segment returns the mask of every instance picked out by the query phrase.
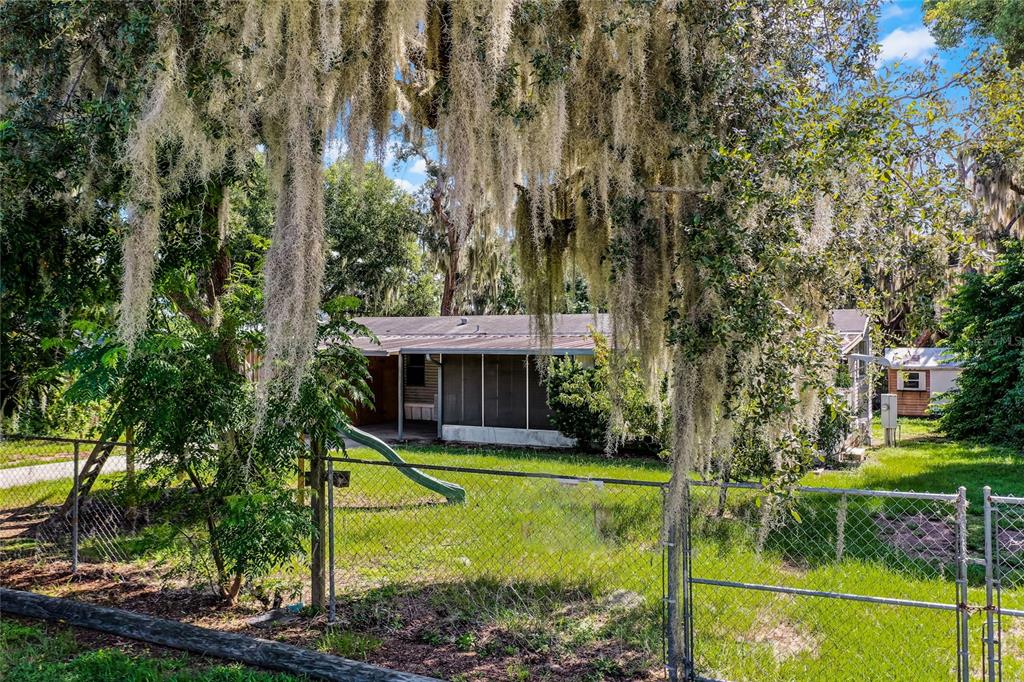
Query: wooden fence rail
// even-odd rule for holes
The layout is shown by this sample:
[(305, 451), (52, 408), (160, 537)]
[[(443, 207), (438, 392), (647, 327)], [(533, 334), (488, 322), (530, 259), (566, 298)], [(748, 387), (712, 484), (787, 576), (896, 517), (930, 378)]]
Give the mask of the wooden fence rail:
[(0, 587), (0, 614), (16, 615), (64, 623), (161, 646), (323, 680), (354, 682), (438, 682), (433, 678), (399, 672), (295, 646), (148, 616), (128, 611)]

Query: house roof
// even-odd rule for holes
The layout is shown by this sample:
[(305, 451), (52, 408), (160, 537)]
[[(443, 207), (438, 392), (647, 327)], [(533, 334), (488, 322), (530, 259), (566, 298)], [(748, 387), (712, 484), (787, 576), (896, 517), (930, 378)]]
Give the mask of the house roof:
[(608, 314), (571, 314), (557, 315), (553, 318), (550, 341), (546, 344), (538, 337), (532, 315), (500, 315), (413, 317), (360, 317), (355, 320), (367, 327), (377, 337), (379, 344), (367, 337), (355, 338), (355, 345), (366, 355), (393, 355), (401, 353), (443, 353), (510, 354), (538, 353), (591, 355), (594, 348), (591, 329), (607, 334), (611, 331)]
[(959, 368), (961, 364), (951, 353), (948, 348), (930, 347), (922, 347), (914, 348), (903, 347), (899, 348), (890, 348), (885, 351), (885, 358), (897, 369), (952, 369)]
[(841, 338), (842, 354), (847, 355), (867, 336), (869, 319), (868, 315), (859, 309), (836, 309), (831, 312), (831, 321), (833, 329)]
[[(366, 355), (382, 356), (403, 353), (443, 353), (510, 354), (538, 353), (591, 355), (594, 349), (591, 328), (606, 335), (611, 333), (610, 317), (605, 313), (591, 314), (564, 314), (553, 317), (550, 341), (546, 345), (537, 335), (533, 315), (489, 315), (414, 317), (358, 317), (355, 321), (366, 326), (377, 337), (378, 343), (367, 337), (359, 337), (354, 340), (356, 346)], [(831, 315), (833, 330), (842, 337), (843, 355), (849, 352), (866, 336), (869, 316), (857, 309), (833, 310)]]

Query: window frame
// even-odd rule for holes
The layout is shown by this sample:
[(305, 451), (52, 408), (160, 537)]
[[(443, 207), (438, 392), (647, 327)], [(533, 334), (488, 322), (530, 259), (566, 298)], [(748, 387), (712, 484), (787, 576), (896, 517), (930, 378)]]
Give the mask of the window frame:
[[(913, 391), (926, 391), (927, 389), (926, 382), (924, 376), (924, 371), (920, 370), (905, 370), (901, 373), (900, 382), (900, 390)], [(907, 382), (911, 375), (915, 375), (916, 386), (908, 386)]]
[[(411, 353), (404, 356), (407, 358), (405, 370), (405, 385), (408, 387), (426, 387), (426, 355), (418, 353)], [(414, 364), (414, 360), (420, 360), (419, 364)]]

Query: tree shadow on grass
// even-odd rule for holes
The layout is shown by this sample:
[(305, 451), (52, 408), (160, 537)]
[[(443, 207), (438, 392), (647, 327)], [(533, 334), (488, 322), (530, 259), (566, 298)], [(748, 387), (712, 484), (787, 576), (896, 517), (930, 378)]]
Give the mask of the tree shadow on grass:
[[(817, 493), (802, 493), (778, 500), (769, 513), (770, 497), (744, 492), (729, 496), (721, 516), (713, 506), (704, 504), (693, 525), (695, 541), (703, 543), (703, 552), (712, 552), (719, 560), (714, 570), (758, 577), (758, 581), (771, 581), (773, 572), (785, 574), (787, 583), (802, 583), (799, 578), (807, 572), (829, 567), (852, 571), (849, 576), (855, 580), (870, 564), (885, 572), (912, 580), (951, 580), (955, 578), (957, 537), (954, 506), (949, 502)], [(698, 552), (694, 570), (703, 577), (728, 579), (731, 575), (705, 575)]]
[(599, 594), (589, 585), (556, 580), (538, 582), (481, 579), (429, 584), (390, 584), (342, 599), (337, 606), (340, 629), (372, 635), (381, 643), (367, 659), (380, 665), (447, 677), (464, 675), (495, 679), (526, 679), (525, 675), (543, 675), (555, 679), (650, 679), (660, 664), (661, 626), (660, 603), (623, 590)]

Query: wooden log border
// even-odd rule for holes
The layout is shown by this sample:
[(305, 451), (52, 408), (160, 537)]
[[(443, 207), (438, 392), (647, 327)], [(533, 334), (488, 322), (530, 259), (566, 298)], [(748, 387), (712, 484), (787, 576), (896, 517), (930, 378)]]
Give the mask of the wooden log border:
[(439, 682), (434, 678), (394, 671), (368, 664), (295, 646), (148, 616), (119, 609), (98, 606), (69, 599), (56, 598), (23, 591), (0, 588), (0, 614), (4, 613), (68, 624), (157, 645), (322, 680), (354, 682)]

